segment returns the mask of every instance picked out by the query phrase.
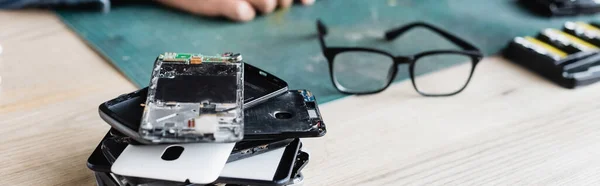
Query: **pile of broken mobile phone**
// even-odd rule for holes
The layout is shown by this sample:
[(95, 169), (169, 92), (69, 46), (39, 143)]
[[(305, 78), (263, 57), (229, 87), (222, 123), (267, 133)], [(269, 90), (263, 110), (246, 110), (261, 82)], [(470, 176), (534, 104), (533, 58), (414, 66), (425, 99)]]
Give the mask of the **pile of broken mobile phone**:
[(226, 53), (221, 55), (211, 56), (183, 53), (165, 53), (156, 58), (149, 86), (131, 93), (125, 94), (101, 104), (99, 108), (100, 117), (112, 127), (100, 142), (89, 158), (87, 164), (94, 172), (98, 186), (169, 185), (302, 185), (304, 179), (300, 171), (308, 163), (309, 155), (299, 138), (320, 137), (326, 134), (326, 130), (314, 96), (308, 90), (288, 90), (286, 82), (262, 70), (243, 62), (240, 54)]

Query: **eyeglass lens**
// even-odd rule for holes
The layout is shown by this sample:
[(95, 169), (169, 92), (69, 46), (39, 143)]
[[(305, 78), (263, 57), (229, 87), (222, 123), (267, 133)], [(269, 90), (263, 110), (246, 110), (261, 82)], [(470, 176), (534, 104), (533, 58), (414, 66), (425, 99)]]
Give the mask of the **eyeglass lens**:
[(351, 93), (366, 93), (380, 90), (386, 87), (391, 77), (391, 70), (394, 64), (394, 60), (389, 56), (373, 52), (353, 51), (349, 51), (340, 53), (335, 56), (333, 64), (333, 77), (337, 88), (343, 91)]
[[(422, 93), (432, 95), (442, 95), (455, 93), (461, 90), (467, 84), (473, 68), (471, 57), (467, 55), (446, 53), (441, 54), (436, 54), (424, 56), (416, 60), (414, 64), (414, 74), (415, 76), (414, 81), (416, 89)], [(429, 72), (437, 71), (434, 73), (429, 73)]]

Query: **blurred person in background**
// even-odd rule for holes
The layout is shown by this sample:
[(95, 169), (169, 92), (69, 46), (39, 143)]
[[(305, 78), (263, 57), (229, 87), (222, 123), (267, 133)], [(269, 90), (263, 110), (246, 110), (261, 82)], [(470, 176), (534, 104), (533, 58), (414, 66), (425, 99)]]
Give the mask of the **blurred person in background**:
[[(159, 3), (183, 11), (198, 15), (212, 17), (224, 17), (236, 21), (244, 22), (252, 20), (256, 17), (257, 14), (267, 14), (272, 12), (279, 7), (280, 8), (289, 8), (294, 2), (294, 0), (155, 0)], [(121, 0), (0, 0), (0, 9), (14, 9), (36, 7), (52, 8), (53, 7), (62, 7), (66, 6), (70, 7), (77, 6), (99, 6), (103, 11), (108, 11), (112, 3), (113, 4), (136, 2), (146, 2), (151, 1)], [(307, 5), (313, 4), (315, 0), (299, 0), (302, 4)]]

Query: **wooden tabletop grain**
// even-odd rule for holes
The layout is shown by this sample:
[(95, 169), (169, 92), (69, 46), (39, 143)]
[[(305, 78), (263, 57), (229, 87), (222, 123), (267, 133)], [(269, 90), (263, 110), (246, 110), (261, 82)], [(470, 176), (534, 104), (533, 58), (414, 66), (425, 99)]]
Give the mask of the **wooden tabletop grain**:
[[(307, 185), (491, 185), (600, 185), (600, 88), (600, 84), (574, 90), (563, 89), (499, 57), (485, 58), (478, 68), (469, 87), (460, 95), (444, 98), (424, 98), (415, 93), (410, 82), (399, 82), (380, 94), (365, 96), (351, 96), (322, 105), (321, 110), (328, 127), (328, 133), (324, 138), (302, 140), (311, 154), (310, 163), (304, 171)], [(0, 160), (0, 185), (94, 185), (93, 174), (86, 166), (86, 159), (109, 128), (98, 116), (97, 105), (120, 94), (135, 90), (134, 86), (112, 66), (90, 48), (49, 11), (0, 11), (0, 45), (4, 49), (0, 56)], [(423, 77), (452, 76), (456, 69), (448, 69)]]

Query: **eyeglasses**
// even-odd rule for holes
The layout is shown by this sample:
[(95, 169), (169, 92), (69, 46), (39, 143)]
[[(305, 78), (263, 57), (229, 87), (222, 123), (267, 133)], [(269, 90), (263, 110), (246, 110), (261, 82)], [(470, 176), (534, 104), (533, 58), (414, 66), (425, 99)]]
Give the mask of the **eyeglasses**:
[[(397, 74), (398, 69), (397, 66), (401, 64), (408, 64), (410, 76), (413, 86), (418, 93), (424, 96), (449, 96), (454, 95), (464, 90), (471, 78), (476, 66), (483, 56), (478, 48), (467, 42), (441, 29), (427, 23), (417, 22), (406, 25), (389, 31), (384, 34), (387, 41), (392, 41), (409, 30), (418, 27), (422, 27), (432, 31), (453, 43), (464, 50), (436, 50), (423, 52), (412, 56), (394, 56), (387, 52), (375, 49), (355, 47), (329, 47), (325, 45), (324, 37), (328, 32), (327, 27), (318, 19), (317, 26), (319, 38), (323, 53), (329, 63), (329, 69), (331, 78), (334, 85), (340, 92), (348, 94), (371, 94), (380, 92), (386, 89), (393, 81)], [(423, 76), (415, 77), (438, 69), (451, 66), (453, 69), (452, 73), (444, 73), (434, 76)]]

